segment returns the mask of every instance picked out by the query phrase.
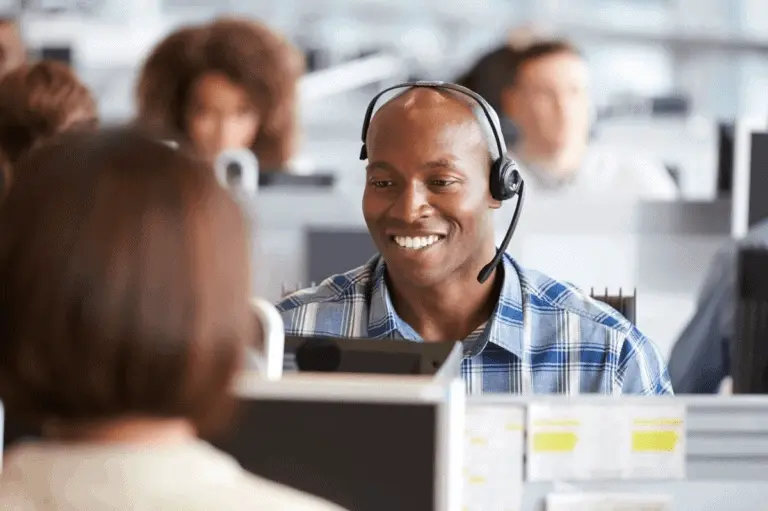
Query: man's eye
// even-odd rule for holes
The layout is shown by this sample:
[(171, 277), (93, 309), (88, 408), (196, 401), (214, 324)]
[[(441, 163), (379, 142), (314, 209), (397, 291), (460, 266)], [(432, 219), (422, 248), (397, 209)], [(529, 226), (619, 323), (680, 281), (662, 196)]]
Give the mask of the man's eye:
[(446, 187), (451, 185), (455, 183), (455, 181), (449, 180), (443, 180), (437, 179), (439, 180), (433, 180), (431, 181), (433, 185), (440, 187)]
[(392, 181), (384, 180), (373, 180), (369, 183), (376, 188), (385, 188), (391, 186), (392, 186)]

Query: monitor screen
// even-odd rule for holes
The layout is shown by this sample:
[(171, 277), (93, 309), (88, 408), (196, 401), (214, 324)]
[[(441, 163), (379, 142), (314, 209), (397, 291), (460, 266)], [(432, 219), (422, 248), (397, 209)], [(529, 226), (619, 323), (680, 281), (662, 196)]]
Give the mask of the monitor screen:
[(764, 220), (768, 219), (768, 194), (768, 133), (764, 132), (754, 132), (751, 137), (750, 166), (749, 164), (750, 176), (749, 191), (748, 224), (750, 228), (756, 224)]
[(234, 456), (246, 470), (266, 478), (318, 496), (338, 504), (350, 511), (429, 511), (435, 509), (435, 462), (437, 447), (437, 405), (433, 403), (371, 403), (257, 399), (242, 400), (240, 411), (230, 434), (213, 444)]

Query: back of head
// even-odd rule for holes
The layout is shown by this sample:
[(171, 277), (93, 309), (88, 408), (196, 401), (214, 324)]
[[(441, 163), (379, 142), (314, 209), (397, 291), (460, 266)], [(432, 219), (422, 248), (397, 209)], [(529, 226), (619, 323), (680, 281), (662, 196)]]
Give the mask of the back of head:
[(499, 47), (484, 55), (474, 64), (470, 70), (459, 79), (458, 83), (480, 94), (494, 109), (499, 110), (501, 102), (501, 94), (503, 89), (509, 82), (510, 76), (513, 75), (517, 57), (517, 51), (510, 46), (506, 45)]
[(127, 416), (187, 418), (202, 429), (221, 418), (221, 407), (228, 402), (228, 389), (255, 326), (249, 306), (248, 254), (245, 222), (237, 205), (218, 184), (210, 166), (137, 131), (115, 130), (92, 133), (68, 133), (46, 144), (19, 161), (20, 175), (0, 208), (0, 376), (0, 397), (10, 414), (39, 425), (49, 420), (68, 422), (108, 420)]
[(71, 128), (94, 128), (98, 122), (96, 103), (91, 93), (66, 64), (53, 61), (41, 61), (32, 65), (19, 67), (6, 75), (0, 82), (0, 152), (4, 162), (12, 164), (32, 148), (56, 134)]

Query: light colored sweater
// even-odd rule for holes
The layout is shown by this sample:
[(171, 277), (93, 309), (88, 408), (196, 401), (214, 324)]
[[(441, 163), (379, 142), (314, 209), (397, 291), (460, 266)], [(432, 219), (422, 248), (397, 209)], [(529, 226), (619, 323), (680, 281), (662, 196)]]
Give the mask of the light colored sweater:
[(172, 445), (137, 446), (133, 445), (95, 444), (66, 445), (47, 442), (20, 444), (6, 454), (0, 484), (0, 508), (4, 511), (254, 511), (343, 511), (338, 507), (316, 498), (255, 476), (247, 472), (232, 458), (201, 441)]

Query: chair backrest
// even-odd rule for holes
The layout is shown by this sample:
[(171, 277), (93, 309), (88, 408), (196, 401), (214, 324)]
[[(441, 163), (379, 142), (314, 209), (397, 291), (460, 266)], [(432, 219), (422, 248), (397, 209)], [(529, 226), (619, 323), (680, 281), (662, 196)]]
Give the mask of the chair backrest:
[(730, 344), (731, 373), (734, 393), (768, 393), (768, 248), (759, 248), (745, 247), (738, 254), (736, 322), (734, 338)]
[(622, 289), (620, 287), (618, 294), (614, 295), (609, 294), (607, 287), (603, 294), (595, 293), (594, 287), (589, 294), (594, 299), (605, 303), (613, 308), (623, 315), (627, 320), (636, 325), (636, 313), (637, 293), (635, 288), (631, 295), (625, 295)]

